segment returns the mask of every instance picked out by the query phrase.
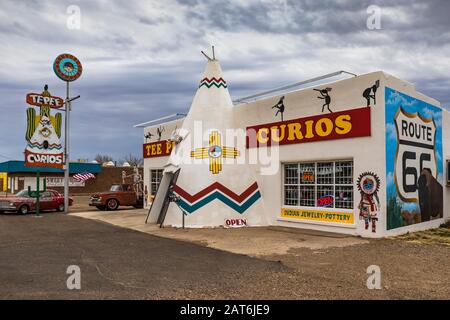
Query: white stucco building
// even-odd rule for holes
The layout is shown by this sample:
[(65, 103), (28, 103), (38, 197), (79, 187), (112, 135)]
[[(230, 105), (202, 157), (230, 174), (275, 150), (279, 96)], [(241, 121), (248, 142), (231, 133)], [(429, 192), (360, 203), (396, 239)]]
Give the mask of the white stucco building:
[[(418, 92), (414, 85), (383, 72), (375, 72), (303, 89), (289, 91), (269, 97), (233, 105), (218, 62), (212, 59), (208, 64), (188, 115), (173, 121), (145, 127), (144, 162), (144, 181), (149, 193), (149, 207), (153, 203), (148, 222), (177, 226), (182, 225), (182, 212), (186, 212), (185, 223), (187, 227), (228, 227), (273, 225), (311, 229), (371, 237), (381, 237), (437, 227), (450, 218), (450, 189), (448, 185), (450, 150), (450, 114), (439, 102)], [(167, 201), (169, 193), (177, 196), (176, 203)], [(172, 180), (174, 189), (168, 191)]]

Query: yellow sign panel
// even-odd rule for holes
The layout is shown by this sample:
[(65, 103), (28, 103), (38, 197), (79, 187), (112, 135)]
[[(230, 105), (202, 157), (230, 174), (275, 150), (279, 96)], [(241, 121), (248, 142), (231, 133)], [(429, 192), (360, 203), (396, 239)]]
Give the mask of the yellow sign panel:
[(292, 209), (282, 208), (281, 218), (285, 218), (303, 220), (312, 221), (316, 221), (333, 223), (350, 224), (354, 224), (354, 213), (337, 212), (325, 211), (309, 209)]

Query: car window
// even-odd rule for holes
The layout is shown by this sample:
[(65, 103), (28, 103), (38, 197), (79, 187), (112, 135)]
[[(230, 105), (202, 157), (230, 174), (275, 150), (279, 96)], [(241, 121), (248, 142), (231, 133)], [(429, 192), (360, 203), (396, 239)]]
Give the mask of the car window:
[(53, 197), (57, 197), (58, 195), (58, 193), (54, 191), (49, 191), (50, 196)]
[(112, 186), (110, 191), (116, 192), (118, 191), (122, 191), (122, 186), (120, 185), (114, 185)]
[(28, 190), (23, 190), (19, 192), (15, 195), (18, 197), (29, 197), (28, 192)]
[(52, 198), (52, 194), (49, 192), (46, 192), (42, 193), (42, 198), (49, 199), (47, 198)]

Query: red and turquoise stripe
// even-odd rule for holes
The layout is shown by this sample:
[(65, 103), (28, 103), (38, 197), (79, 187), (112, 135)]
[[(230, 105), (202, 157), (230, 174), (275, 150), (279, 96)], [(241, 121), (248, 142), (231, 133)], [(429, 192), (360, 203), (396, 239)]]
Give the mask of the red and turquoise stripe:
[(217, 79), (217, 78), (214, 77), (210, 79), (208, 78), (204, 78), (200, 83), (199, 88), (203, 87), (204, 86), (208, 88), (210, 88), (214, 86), (218, 88), (223, 87), (223, 88), (227, 88), (228, 87), (226, 81), (222, 78)]
[(221, 184), (217, 182), (194, 195), (191, 195), (180, 187), (175, 185), (174, 192), (180, 197), (179, 206), (188, 213), (191, 214), (207, 205), (217, 199), (232, 209), (240, 214), (244, 214), (253, 204), (262, 197), (256, 182), (242, 193), (239, 195), (235, 193)]

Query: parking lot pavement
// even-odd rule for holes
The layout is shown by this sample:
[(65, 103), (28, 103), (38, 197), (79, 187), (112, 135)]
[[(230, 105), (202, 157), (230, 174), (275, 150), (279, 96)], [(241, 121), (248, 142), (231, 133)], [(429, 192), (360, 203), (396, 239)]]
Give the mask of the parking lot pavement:
[(213, 248), (239, 254), (243, 254), (255, 257), (261, 257), (270, 256), (274, 254), (286, 254), (291, 250), (298, 248), (320, 249), (324, 249), (332, 247), (343, 247), (361, 244), (368, 244), (370, 241), (355, 237), (346, 235), (329, 233), (291, 228), (276, 227), (234, 228), (229, 229), (219, 228), (189, 229), (179, 229), (168, 227), (161, 228), (157, 225), (145, 224), (145, 222), (148, 211), (144, 209), (138, 210), (124, 210), (118, 211), (102, 211), (74, 212), (73, 215), (84, 218), (105, 222), (117, 226), (131, 229), (157, 236), (178, 240), (191, 242), (201, 244)]
[[(135, 299), (154, 299), (236, 297), (243, 287), (252, 287), (273, 273), (279, 273), (285, 268), (278, 263), (264, 261), (198, 246), (193, 244), (155, 237), (101, 223), (60, 214), (49, 213), (38, 219), (32, 216), (0, 215), (0, 299), (20, 299), (24, 298), (41, 299), (99, 299), (112, 298)], [(71, 291), (67, 289), (66, 283), (68, 276), (65, 271), (71, 264), (81, 267), (82, 291)], [(266, 293), (262, 292), (256, 296), (264, 297)]]
[[(308, 244), (275, 253), (271, 252), (275, 242), (280, 241), (285, 235), (264, 238), (250, 229), (242, 229), (239, 237), (222, 229), (219, 244), (237, 238), (233, 245), (244, 249), (236, 248), (232, 250), (244, 250), (255, 245), (248, 239), (255, 237), (260, 241), (259, 250), (267, 248), (270, 255), (255, 255), (259, 258), (208, 248), (208, 243), (180, 241), (111, 225), (104, 222), (59, 214), (49, 213), (38, 219), (32, 216), (0, 215), (0, 299), (245, 299), (356, 299), (360, 300), (385, 299), (450, 299), (450, 247), (438, 245), (423, 245), (395, 239), (371, 240), (356, 244), (339, 246), (330, 244), (310, 248)], [(71, 291), (67, 289), (67, 268), (72, 265), (80, 266), (82, 290)], [(382, 290), (369, 290), (366, 284), (368, 277), (367, 268), (373, 265), (379, 266), (382, 273)], [(336, 244), (346, 239), (338, 237), (324, 237), (323, 241)], [(274, 230), (296, 238), (300, 236), (288, 230)], [(123, 211), (123, 215), (143, 214), (132, 211)], [(167, 230), (181, 235), (185, 230)], [(300, 235), (306, 243), (313, 239)], [(118, 214), (114, 213), (97, 212), (96, 214)], [(192, 234), (197, 230), (187, 230)]]

